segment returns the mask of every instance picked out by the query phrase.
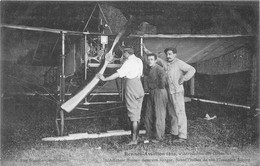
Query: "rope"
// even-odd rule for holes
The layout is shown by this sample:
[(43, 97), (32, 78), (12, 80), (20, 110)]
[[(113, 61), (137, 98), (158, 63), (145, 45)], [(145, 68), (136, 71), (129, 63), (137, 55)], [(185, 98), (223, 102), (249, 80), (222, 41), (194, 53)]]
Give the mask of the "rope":
[(65, 36), (65, 41), (67, 38), (67, 40), (69, 44), (67, 45), (69, 48), (70, 51), (71, 49), (71, 47), (72, 43), (69, 37), (70, 36)]
[(91, 19), (94, 12), (96, 8), (97, 4), (96, 4), (87, 22), (83, 30), (83, 32), (84, 32), (90, 20)]
[(176, 46), (175, 44), (174, 48), (178, 48), (177, 47), (181, 42), (181, 40), (178, 40)]
[[(44, 95), (44, 94), (39, 93), (36, 91), (28, 87), (24, 86), (18, 84), (18, 86), (20, 86), (29, 90), (35, 93), (36, 94), (37, 94), (42, 97), (51, 101), (55, 103), (57, 103), (58, 99), (57, 101), (53, 96), (54, 100), (52, 100), (52, 99), (45, 96)], [(52, 96), (51, 94), (50, 96)]]
[(117, 106), (119, 107), (114, 107), (100, 111), (88, 113), (87, 115), (93, 115), (98, 113), (102, 113), (114, 110), (121, 108), (125, 108), (125, 106)]
[(108, 26), (108, 21), (107, 21), (102, 9), (99, 3), (97, 2), (98, 5), (102, 14), (104, 19), (106, 22), (111, 33), (112, 35), (113, 33), (109, 25)]
[[(45, 87), (35, 84), (32, 83), (27, 81), (21, 80), (16, 77), (9, 75), (7, 76), (16, 80), (16, 81), (22, 83), (20, 82), (25, 83), (26, 83), (37, 86), (38, 87), (42, 88), (51, 96), (52, 96), (52, 98), (55, 100), (51, 100), (56, 102), (57, 101), (51, 94)], [(17, 84), (17, 85), (30, 90), (36, 93), (37, 94), (38, 94), (45, 97), (43, 94), (39, 93), (38, 92), (33, 90), (33, 89), (27, 87)]]
[(36, 60), (35, 55), (36, 57), (36, 53), (38, 49), (40, 41), (42, 34), (42, 32), (40, 36), (41, 37), (39, 37), (36, 49), (33, 56), (33, 60)]
[(51, 52), (51, 57), (53, 55), (54, 49), (55, 49), (60, 37), (58, 37)]

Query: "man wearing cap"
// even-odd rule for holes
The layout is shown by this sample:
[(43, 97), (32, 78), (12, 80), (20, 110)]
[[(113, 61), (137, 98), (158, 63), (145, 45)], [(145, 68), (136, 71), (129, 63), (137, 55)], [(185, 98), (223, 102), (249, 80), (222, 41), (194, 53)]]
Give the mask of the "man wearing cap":
[[(164, 51), (166, 55), (167, 60), (166, 61), (160, 58), (158, 58), (158, 62), (161, 63), (167, 75), (167, 81), (168, 85), (167, 89), (169, 101), (168, 104), (168, 110), (171, 121), (171, 132), (170, 130), (172, 141), (173, 143), (178, 142), (182, 142), (186, 141), (187, 137), (187, 118), (185, 110), (184, 90), (183, 83), (185, 81), (186, 81), (190, 80), (194, 75), (196, 71), (195, 68), (181, 60), (177, 58), (176, 59), (177, 53), (177, 48), (173, 48), (169, 47), (171, 48), (166, 48)], [(144, 45), (143, 46), (145, 53), (151, 53)]]
[(139, 132), (140, 119), (141, 115), (141, 111), (144, 94), (144, 92), (142, 84), (140, 78), (142, 76), (143, 70), (143, 64), (142, 60), (134, 55), (134, 49), (131, 47), (127, 47), (123, 48), (123, 55), (126, 60), (125, 61), (121, 67), (121, 68), (117, 70), (117, 72), (106, 78), (102, 75), (98, 75), (99, 78), (103, 81), (108, 81), (113, 80), (117, 78), (121, 78), (125, 77), (126, 78), (125, 91), (125, 101), (128, 112), (127, 111), (128, 117), (129, 117), (132, 124), (131, 133), (132, 139), (130, 143), (127, 144), (130, 145), (136, 145)]

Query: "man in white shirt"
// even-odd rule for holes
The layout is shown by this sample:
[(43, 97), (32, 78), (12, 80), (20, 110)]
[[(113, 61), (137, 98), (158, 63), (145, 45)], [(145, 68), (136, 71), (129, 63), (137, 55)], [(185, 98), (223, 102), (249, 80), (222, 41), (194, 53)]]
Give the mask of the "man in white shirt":
[(143, 68), (143, 64), (142, 60), (134, 55), (134, 51), (132, 47), (127, 47), (123, 49), (123, 55), (126, 59), (126, 60), (123, 64), (120, 69), (117, 70), (117, 72), (106, 78), (102, 75), (98, 75), (99, 78), (103, 81), (108, 81), (113, 80), (117, 78), (121, 78), (125, 77), (126, 78), (125, 91), (125, 97), (126, 105), (128, 112), (128, 116), (131, 120), (132, 126), (131, 132), (132, 140), (128, 145), (136, 145), (137, 143), (137, 139), (139, 132), (139, 128), (141, 113), (142, 104), (144, 95), (144, 92), (142, 84), (140, 78), (142, 76)]

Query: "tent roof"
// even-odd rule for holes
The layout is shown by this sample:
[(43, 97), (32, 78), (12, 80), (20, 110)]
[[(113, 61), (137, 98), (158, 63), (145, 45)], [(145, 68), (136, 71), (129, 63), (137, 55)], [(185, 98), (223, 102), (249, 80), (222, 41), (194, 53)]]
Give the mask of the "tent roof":
[[(162, 52), (167, 46), (176, 46), (178, 51), (178, 57), (183, 60), (192, 63), (203, 61), (223, 55), (227, 54), (254, 41), (254, 37), (239, 35), (234, 34), (258, 34), (258, 19), (259, 21), (258, 10), (259, 1), (245, 2), (179, 2), (164, 1), (166, 2), (156, 1), (149, 2), (141, 1), (126, 1), (118, 2), (102, 2), (102, 4), (110, 5), (120, 9), (122, 13), (126, 16), (132, 15), (136, 17), (136, 22), (146, 21), (153, 25), (157, 26), (157, 33), (162, 33), (166, 34), (173, 33), (177, 34), (188, 33), (195, 34), (190, 36), (180, 35), (145, 35), (144, 43), (149, 43), (148, 48), (154, 52)], [(33, 29), (47, 32), (60, 33), (61, 29), (66, 29), (62, 32), (67, 32), (73, 34), (83, 34), (82, 29), (88, 21), (93, 27), (98, 25), (99, 19), (99, 11), (94, 12), (93, 17), (90, 17), (93, 10), (97, 2), (37, 2), (4, 2), (3, 7), (2, 26), (5, 24), (19, 25), (20, 28), (36, 27)], [(217, 36), (210, 35), (210, 33), (221, 34)], [(47, 27), (45, 28), (35, 28), (37, 27)], [(222, 34), (232, 34), (234, 35), (224, 35)], [(197, 35), (199, 34), (208, 34), (206, 35)]]
[(228, 54), (242, 47), (253, 43), (254, 37), (252, 36), (247, 36), (237, 35), (239, 36), (225, 35), (220, 36), (212, 35), (203, 36), (201, 35), (195, 35), (185, 36), (181, 37), (181, 35), (172, 35), (172, 38), (169, 34), (164, 38), (158, 35), (148, 36), (144, 37), (144, 43), (149, 50), (160, 55), (163, 58), (165, 58), (164, 49), (168, 47), (177, 47), (177, 57), (180, 59), (189, 63), (195, 63), (201, 61), (203, 61), (221, 56)]
[[(144, 43), (149, 50), (160, 55), (163, 58), (165, 58), (164, 49), (168, 47), (176, 47), (178, 52), (177, 57), (182, 60), (189, 63), (194, 63), (214, 58), (225, 55), (234, 51), (242, 47), (250, 44), (252, 45), (254, 40), (254, 36), (250, 35), (231, 34), (231, 35), (208, 34), (204, 35), (200, 34), (175, 34), (169, 35), (157, 34), (153, 35), (149, 34), (143, 35), (132, 35), (132, 37), (141, 37), (144, 39)], [(88, 34), (90, 33), (84, 32), (70, 31), (66, 31), (59, 29), (42, 28), (38, 27), (33, 27), (14, 25), (8, 25), (2, 24), (1, 27), (24, 30), (37, 31), (56, 33), (60, 33), (62, 31), (66, 33), (79, 35)]]

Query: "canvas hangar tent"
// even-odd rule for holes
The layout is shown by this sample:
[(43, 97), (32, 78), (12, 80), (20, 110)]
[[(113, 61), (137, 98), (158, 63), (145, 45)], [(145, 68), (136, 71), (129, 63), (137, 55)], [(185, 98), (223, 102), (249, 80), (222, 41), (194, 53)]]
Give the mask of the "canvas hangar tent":
[[(134, 45), (137, 55), (141, 57), (143, 53), (141, 47), (141, 43), (144, 43), (150, 50), (159, 54), (163, 57), (163, 49), (168, 46), (175, 46), (178, 50), (178, 57), (183, 60), (194, 65), (196, 68), (198, 74), (215, 75), (223, 75), (232, 74), (243, 72), (248, 72), (250, 79), (250, 84), (248, 84), (249, 94), (248, 93), (244, 102), (240, 103), (234, 103), (231, 99), (230, 103), (246, 106), (246, 108), (251, 108), (251, 107), (259, 104), (257, 91), (258, 87), (258, 75), (259, 71), (258, 64), (258, 53), (256, 48), (258, 39), (255, 35), (245, 34), (247, 35), (235, 34), (230, 35), (224, 34), (157, 34), (143, 34), (139, 35), (137, 34), (126, 39), (125, 44), (129, 43)], [(66, 50), (67, 48), (64, 43), (60, 43), (60, 53), (63, 55), (72, 55), (65, 57), (63, 64), (59, 62), (57, 66), (62, 67), (59, 71), (60, 78), (58, 87), (63, 90), (59, 91), (59, 97), (58, 101), (64, 102), (66, 93), (65, 92), (65, 78), (70, 79), (70, 76), (74, 74), (75, 70), (75, 65), (74, 61), (77, 54)], [(70, 34), (75, 35), (84, 35), (88, 36), (92, 35), (87, 33), (72, 32), (64, 30), (56, 29), (56, 34), (63, 36), (61, 41), (65, 41), (64, 35)], [(86, 58), (85, 57), (86, 52), (84, 44), (85, 42), (80, 42), (85, 40), (83, 36), (82, 40), (74, 40), (79, 46), (79, 50), (81, 50), (80, 57)], [(113, 86), (112, 90), (118, 90), (119, 83), (115, 84), (103, 85), (100, 86), (110, 88)], [(196, 93), (196, 76), (195, 78), (195, 84), (191, 85), (193, 86), (192, 95), (201, 95)], [(57, 120), (64, 122), (65, 118), (62, 115), (58, 115)], [(11, 27), (11, 25), (3, 25), (0, 27)], [(110, 45), (113, 40), (112, 34), (109, 43)], [(120, 93), (123, 93), (122, 87), (119, 86)], [(37, 30), (37, 28), (29, 27), (30, 30)], [(45, 28), (38, 28), (38, 30), (45, 31)], [(60, 131), (65, 126), (57, 127)], [(95, 90), (102, 94), (100, 89)], [(22, 27), (21, 29), (28, 29), (28, 27)], [(98, 40), (98, 36), (92, 39)], [(214, 97), (211, 101), (217, 101)], [(107, 89), (101, 89), (106, 92), (107, 92)], [(111, 29), (115, 32), (112, 26), (111, 24)], [(70, 58), (73, 60), (65, 61)], [(17, 30), (19, 26), (15, 25)], [(100, 34), (92, 34), (99, 36)], [(72, 47), (68, 50), (73, 50)], [(121, 66), (119, 64), (115, 67)], [(220, 102), (226, 102), (224, 101), (219, 101)], [(85, 66), (85, 71), (87, 67)]]

